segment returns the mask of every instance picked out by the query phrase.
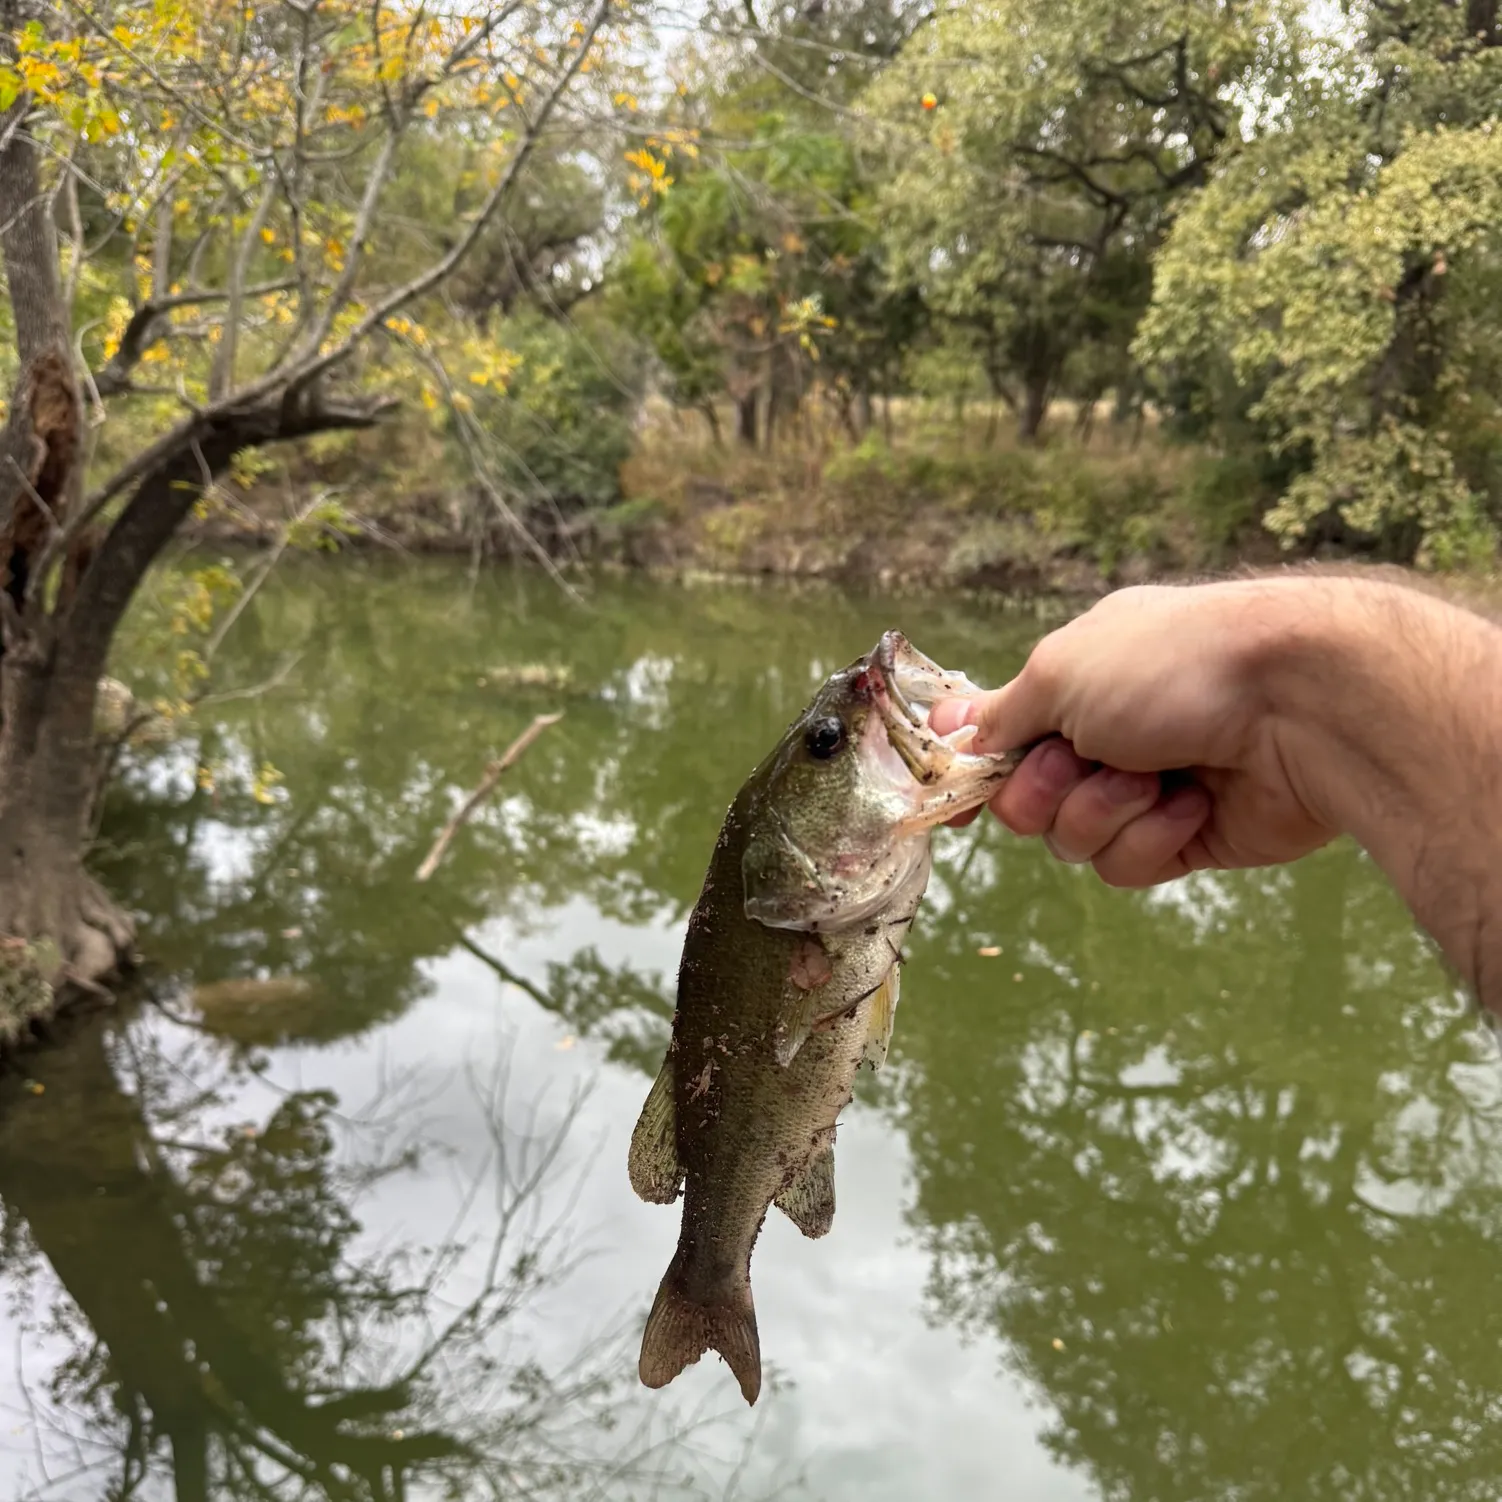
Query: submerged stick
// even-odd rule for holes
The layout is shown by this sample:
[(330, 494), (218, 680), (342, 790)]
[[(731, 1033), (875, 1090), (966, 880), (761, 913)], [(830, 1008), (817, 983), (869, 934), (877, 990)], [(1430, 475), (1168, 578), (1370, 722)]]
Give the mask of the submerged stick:
[(489, 763), (478, 785), (445, 826), (416, 874), (417, 882), (427, 881), (437, 868), (454, 836), (494, 789), (503, 773), (516, 762), (543, 730), (558, 722), (564, 716), (560, 712), (536, 716), (530, 725), (511, 745), (500, 758)]

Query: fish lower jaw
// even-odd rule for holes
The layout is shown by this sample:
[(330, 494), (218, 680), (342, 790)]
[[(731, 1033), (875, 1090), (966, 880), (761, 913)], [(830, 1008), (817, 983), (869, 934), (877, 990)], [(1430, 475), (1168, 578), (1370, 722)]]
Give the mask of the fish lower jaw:
[[(1020, 757), (1009, 754), (1004, 757), (971, 757), (961, 753), (956, 755), (947, 773), (922, 790), (922, 795), (897, 826), (897, 835), (911, 837), (932, 829), (987, 802), (1007, 780), (1020, 762)], [(960, 768), (961, 761), (980, 764)]]

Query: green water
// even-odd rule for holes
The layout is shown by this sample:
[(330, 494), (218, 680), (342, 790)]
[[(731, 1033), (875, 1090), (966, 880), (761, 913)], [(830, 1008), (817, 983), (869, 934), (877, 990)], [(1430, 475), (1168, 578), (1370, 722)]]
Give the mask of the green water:
[[(1284, 870), (1127, 895), (984, 824), (939, 835), (933, 883), (913, 937), (891, 1061), (863, 1082), (840, 1134), (835, 1230), (810, 1243), (774, 1214), (752, 1264), (769, 1388), (751, 1412), (714, 1358), (655, 1395), (634, 1382), (636, 1336), (676, 1235), (677, 1211), (636, 1202), (625, 1180), (625, 1144), (666, 1036), (680, 935), (727, 800), (824, 674), (898, 623), (933, 657), (997, 682), (1040, 629), (1033, 618), (963, 601), (853, 599), (821, 591), (601, 583), (581, 610), (542, 581), (439, 565), (305, 561), (280, 573), (226, 642), (217, 687), (270, 690), (217, 703), (179, 743), (132, 754), (108, 810), (97, 866), (138, 912), (152, 965), (141, 1000), (83, 1026), (0, 1085), (1, 1496), (20, 1498), (851, 1498), (1162, 1499), (1494, 1499), (1502, 1490), (1502, 1347), (1492, 1294), (1502, 1272), (1502, 1092), (1495, 1050), (1370, 865), (1345, 847)], [(535, 712), (562, 707), (566, 717), (537, 743), (425, 886), (412, 875), (456, 802)], [(568, 668), (568, 687), (517, 688), (486, 675), (525, 662)], [(263, 763), (281, 778), (254, 795)]]

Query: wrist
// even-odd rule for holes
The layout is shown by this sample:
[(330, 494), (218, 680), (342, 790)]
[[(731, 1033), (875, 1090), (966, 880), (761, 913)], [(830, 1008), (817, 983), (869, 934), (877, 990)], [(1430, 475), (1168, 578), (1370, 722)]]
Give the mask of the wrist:
[(1263, 583), (1256, 612), (1259, 624), (1247, 647), (1248, 670), (1264, 714), (1263, 731), (1292, 753), (1286, 770), (1318, 806), (1311, 810), (1346, 832), (1359, 834), (1367, 819), (1366, 808), (1384, 793), (1424, 797), (1433, 780), (1434, 737), (1450, 733), (1440, 722), (1454, 717), (1462, 695), (1449, 681), (1462, 662), (1479, 655), (1468, 637), (1492, 630), (1484, 622), (1420, 593), (1386, 583), (1348, 578), (1293, 578)]
[(1502, 914), (1502, 884), (1493, 847), (1502, 817), (1502, 632), (1484, 618), (1421, 591), (1380, 581), (1316, 577), (1264, 596), (1266, 620), (1256, 658), (1268, 748), (1310, 814), (1329, 828), (1352, 836), (1368, 851), (1465, 976), (1496, 1006), (1502, 943), (1493, 914)]

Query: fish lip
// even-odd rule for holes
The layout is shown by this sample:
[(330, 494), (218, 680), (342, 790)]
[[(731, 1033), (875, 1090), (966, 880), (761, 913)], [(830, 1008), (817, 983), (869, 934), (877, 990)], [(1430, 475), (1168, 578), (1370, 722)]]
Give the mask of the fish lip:
[(884, 633), (863, 664), (865, 681), (863, 688), (883, 724), (889, 742), (917, 783), (930, 786), (943, 777), (959, 752), (958, 745), (934, 733), (929, 724), (930, 711), (940, 700), (952, 697), (972, 697), (981, 691), (965, 674), (943, 668), (913, 646), (903, 633), (894, 629)]
[(927, 717), (912, 701), (902, 684), (903, 669), (902, 656), (918, 656), (903, 634), (889, 629), (882, 636), (864, 666), (868, 693), (886, 732), (889, 743), (916, 782), (924, 785), (932, 780), (934, 771), (925, 754), (924, 736), (927, 729)]
[(878, 709), (883, 711), (883, 718), (889, 718), (885, 712), (886, 708), (893, 708), (914, 727), (922, 727), (926, 719), (912, 703), (903, 688), (901, 670), (898, 659), (899, 652), (913, 653), (914, 649), (902, 633), (894, 629), (883, 633), (873, 654), (875, 673), (875, 697)]

